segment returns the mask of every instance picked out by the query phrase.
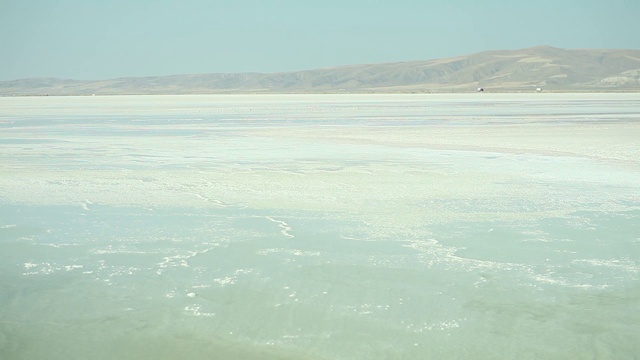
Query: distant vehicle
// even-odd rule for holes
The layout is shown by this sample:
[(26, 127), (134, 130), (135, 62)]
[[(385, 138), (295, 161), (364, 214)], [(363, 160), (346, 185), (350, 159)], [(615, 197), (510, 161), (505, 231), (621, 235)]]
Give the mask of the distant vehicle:
[(480, 92), (484, 92), (484, 88), (480, 87), (476, 89), (478, 90), (476, 91)]
[(538, 87), (537, 89), (536, 87), (536, 92), (542, 92), (542, 88)]

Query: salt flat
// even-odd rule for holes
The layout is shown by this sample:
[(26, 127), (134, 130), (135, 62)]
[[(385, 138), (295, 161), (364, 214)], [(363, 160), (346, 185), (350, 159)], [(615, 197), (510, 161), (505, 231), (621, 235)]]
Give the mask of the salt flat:
[(194, 358), (355, 359), (439, 357), (489, 359), (509, 357), (561, 359), (588, 357), (630, 359), (638, 353), (639, 319), (635, 307), (640, 297), (640, 94), (490, 94), (443, 95), (241, 95), (0, 98), (0, 286), (0, 357), (21, 359), (42, 358)]

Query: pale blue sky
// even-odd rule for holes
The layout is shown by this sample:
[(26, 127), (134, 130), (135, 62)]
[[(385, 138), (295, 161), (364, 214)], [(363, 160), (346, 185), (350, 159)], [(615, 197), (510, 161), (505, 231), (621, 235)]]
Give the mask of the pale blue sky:
[(640, 49), (640, 0), (542, 0), (534, 1), (508, 0), (388, 0), (328, 0), (320, 1), (288, 0), (181, 0), (175, 1), (109, 0), (0, 0), (0, 80), (47, 76), (78, 79), (103, 79), (116, 77), (225, 72), (275, 72), (354, 64), (434, 59), (467, 54), (487, 50), (524, 48), (539, 45), (547, 45), (565, 48), (619, 48)]

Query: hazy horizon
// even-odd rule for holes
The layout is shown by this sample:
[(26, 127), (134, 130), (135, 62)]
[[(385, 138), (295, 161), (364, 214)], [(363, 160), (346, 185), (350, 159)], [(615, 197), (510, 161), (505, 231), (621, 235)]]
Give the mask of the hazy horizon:
[(40, 77), (50, 77), (81, 80), (99, 80), (116, 78), (189, 74), (258, 72), (274, 73), (349, 65), (436, 59), (465, 55), (490, 50), (514, 50), (543, 45), (571, 49), (589, 48), (640, 49), (640, 40), (635, 36), (640, 30), (634, 15), (640, 12), (640, 3), (621, 0), (605, 2), (579, 1), (520, 3), (514, 4), (502, 1), (460, 1), (455, 4), (413, 1), (409, 0), (391, 3), (383, 1), (331, 1), (310, 5), (286, 0), (270, 2), (240, 1), (226, 3), (191, 0), (178, 3), (125, 2), (120, 0), (104, 3), (69, 0), (56, 1), (28, 0), (0, 2), (0, 42), (4, 45), (0, 57), (0, 81)]

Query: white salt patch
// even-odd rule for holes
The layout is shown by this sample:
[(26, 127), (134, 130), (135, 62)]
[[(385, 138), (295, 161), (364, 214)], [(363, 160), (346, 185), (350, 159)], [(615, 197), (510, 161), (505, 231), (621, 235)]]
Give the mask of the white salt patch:
[(193, 289), (208, 288), (212, 287), (211, 286), (211, 285), (200, 284), (202, 285), (196, 285), (192, 286)]
[(635, 273), (640, 273), (640, 266), (633, 261), (629, 259), (612, 259), (608, 260), (602, 259), (579, 259), (577, 260), (573, 260), (572, 263), (577, 264), (587, 264), (592, 266), (605, 267), (621, 270), (628, 272)]
[(66, 271), (70, 271), (78, 269), (82, 269), (83, 267), (83, 265), (68, 265), (64, 267)]
[(232, 285), (236, 283), (237, 279), (234, 277), (226, 277), (222, 278), (219, 278), (213, 279), (213, 282), (220, 284), (222, 286)]
[(216, 315), (215, 313), (202, 312), (201, 310), (201, 306), (196, 304), (191, 306), (187, 306), (184, 308), (185, 312), (186, 312), (193, 316), (208, 317), (212, 317)]
[(310, 251), (295, 249), (273, 248), (266, 248), (268, 249), (263, 249), (256, 252), (259, 255), (265, 255), (277, 253), (282, 253), (289, 254), (295, 256), (320, 256), (322, 253), (315, 251)]
[(50, 263), (46, 262), (38, 264), (29, 262), (24, 264), (25, 269), (33, 271), (28, 271), (23, 273), (24, 276), (33, 275), (48, 275), (53, 273), (57, 270), (61, 269), (60, 267), (56, 267)]
[(266, 216), (267, 219), (277, 224), (281, 228), (281, 232), (284, 236), (292, 238), (295, 236), (289, 232), (293, 230), (292, 229), (285, 221), (277, 220), (269, 216)]

